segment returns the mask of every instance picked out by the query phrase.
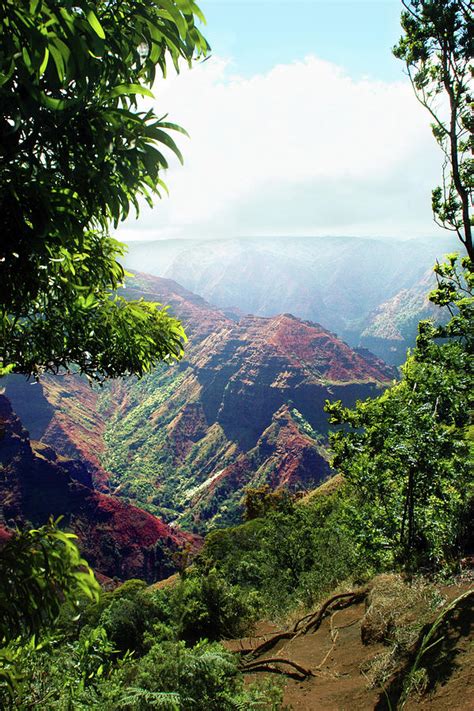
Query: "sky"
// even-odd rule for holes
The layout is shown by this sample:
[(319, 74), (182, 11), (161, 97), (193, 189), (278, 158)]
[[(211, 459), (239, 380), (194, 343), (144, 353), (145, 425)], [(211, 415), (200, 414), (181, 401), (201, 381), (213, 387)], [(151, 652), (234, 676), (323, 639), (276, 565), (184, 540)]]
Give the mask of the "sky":
[(390, 54), (400, 35), (399, 17), (402, 6), (399, 0), (201, 0), (200, 4), (208, 24), (202, 30), (212, 47), (211, 58), (155, 84), (154, 110), (187, 129), (190, 139), (177, 134), (177, 142), (184, 155), (184, 167), (171, 158), (170, 167), (162, 176), (170, 192), (151, 210), (144, 205), (138, 220), (129, 219), (117, 232), (120, 239), (223, 238), (250, 235), (332, 235), (408, 237), (428, 236), (437, 233), (431, 214), (431, 190), (439, 181), (442, 160), (431, 133), (428, 114), (415, 99), (402, 63)]

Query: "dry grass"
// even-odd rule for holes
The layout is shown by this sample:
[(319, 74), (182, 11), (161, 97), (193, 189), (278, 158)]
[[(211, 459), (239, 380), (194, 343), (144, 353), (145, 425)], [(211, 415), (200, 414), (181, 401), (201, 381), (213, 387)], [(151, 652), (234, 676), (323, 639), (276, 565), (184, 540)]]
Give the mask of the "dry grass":
[(432, 617), (433, 611), (443, 604), (444, 598), (435, 586), (421, 577), (408, 581), (398, 574), (386, 574), (374, 579), (372, 589), (367, 600), (367, 607), (365, 616), (361, 626), (361, 636), (364, 644), (381, 643), (387, 645), (387, 649), (375, 657), (364, 671), (372, 687), (383, 685), (395, 669), (404, 655), (414, 644), (424, 624)]
[(344, 486), (344, 480), (341, 474), (336, 474), (328, 479), (317, 487), (317, 488), (309, 492), (299, 499), (298, 503), (305, 505), (314, 501), (314, 499), (321, 497), (330, 496), (334, 494)]

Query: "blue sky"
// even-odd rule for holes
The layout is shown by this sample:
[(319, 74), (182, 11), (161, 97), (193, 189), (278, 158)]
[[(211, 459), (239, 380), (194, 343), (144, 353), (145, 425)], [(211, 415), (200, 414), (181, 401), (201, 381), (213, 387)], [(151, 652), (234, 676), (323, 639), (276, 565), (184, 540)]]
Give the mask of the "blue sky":
[(403, 68), (402, 64), (392, 56), (390, 49), (400, 37), (400, 0), (277, 0), (258, 1), (252, 0), (201, 0), (200, 5), (207, 18), (207, 27), (205, 33), (215, 54), (232, 58), (235, 70), (247, 77), (260, 72), (266, 72), (279, 63), (287, 63), (303, 58), (310, 53), (346, 68), (355, 79), (365, 75), (387, 80), (395, 80), (400, 78)]
[(155, 110), (186, 128), (192, 139), (177, 138), (185, 159), (184, 167), (171, 160), (169, 169), (163, 176), (171, 193), (152, 209), (144, 208), (137, 223), (129, 220), (118, 232), (123, 240), (197, 237), (221, 239), (248, 235), (324, 235), (335, 234), (402, 237), (430, 236), (436, 232), (431, 213), (431, 190), (439, 181), (441, 158), (431, 133), (429, 116), (415, 99), (402, 63), (392, 56), (391, 49), (400, 37), (401, 0), (200, 0), (208, 24), (203, 30), (212, 47), (212, 58), (155, 83)]

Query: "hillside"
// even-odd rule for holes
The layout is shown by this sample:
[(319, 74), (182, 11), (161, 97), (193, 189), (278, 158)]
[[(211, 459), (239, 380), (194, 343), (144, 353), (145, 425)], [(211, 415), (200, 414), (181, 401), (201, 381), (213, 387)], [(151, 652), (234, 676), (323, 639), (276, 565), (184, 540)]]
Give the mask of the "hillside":
[[(365, 333), (375, 311), (390, 299), (397, 299), (401, 319), (416, 319), (418, 306), (423, 311), (423, 303), (405, 302), (405, 290), (417, 289), (436, 260), (454, 248), (450, 239), (393, 240), (346, 237), (249, 237), (240, 239), (131, 242), (126, 260), (127, 267), (171, 278), (221, 308), (233, 306), (244, 312), (262, 316), (274, 316), (288, 311), (300, 318), (320, 323), (354, 346), (367, 345)], [(397, 344), (399, 352), (389, 350), (394, 343), (389, 334), (383, 333), (370, 341), (373, 351), (381, 357), (392, 354), (392, 362), (399, 364), (404, 360), (405, 351)], [(413, 345), (413, 334), (411, 330), (406, 343)]]
[[(265, 671), (269, 677), (277, 670), (288, 672), (283, 687), (283, 701), (292, 709), (306, 711), (321, 709), (325, 711), (415, 709), (470, 711), (473, 679), (472, 666), (474, 654), (471, 634), (474, 591), (470, 575), (447, 586), (435, 586), (420, 578), (412, 588), (398, 575), (381, 575), (371, 580), (365, 589), (356, 589), (352, 594), (346, 589), (335, 592), (309, 618), (315, 619), (319, 610), (324, 610), (314, 627), (291, 636), (296, 624), (294, 619), (288, 621), (283, 633), (273, 624), (262, 620), (251, 637), (224, 642), (226, 647), (237, 654), (244, 650), (258, 672)], [(441, 633), (424, 658), (417, 678), (412, 670), (423, 639), (440, 614), (444, 616)], [(246, 673), (248, 684), (260, 675), (250, 669)], [(287, 660), (298, 666), (289, 669)], [(258, 651), (265, 642), (268, 649)], [(278, 643), (270, 647), (273, 638)], [(272, 664), (264, 662), (272, 657)], [(279, 635), (287, 638), (278, 640)]]
[(111, 485), (120, 494), (138, 502), (154, 513), (199, 531), (240, 521), (242, 494), (246, 487), (268, 483), (275, 488), (285, 486), (291, 490), (311, 489), (328, 476), (329, 470), (324, 445), (328, 427), (322, 405), (326, 398), (342, 398), (347, 404), (368, 396), (393, 377), (392, 371), (370, 354), (358, 353), (320, 326), (285, 314), (270, 318), (246, 316), (236, 322), (170, 281), (140, 276), (128, 290), (134, 296), (143, 295), (171, 305), (174, 313), (190, 325), (186, 360), (178, 365), (159, 368), (140, 382), (126, 384), (113, 385), (101, 398), (102, 407), (115, 409), (108, 421), (105, 433), (106, 450), (101, 462), (111, 474)]
[(274, 489), (283, 486), (293, 491), (312, 489), (330, 474), (325, 447), (328, 426), (323, 407), (326, 398), (341, 399), (348, 405), (367, 397), (392, 380), (395, 372), (367, 351), (355, 351), (322, 326), (285, 314), (267, 318), (224, 313), (172, 281), (139, 274), (127, 288), (128, 295), (169, 304), (172, 312), (184, 321), (189, 337), (185, 359), (179, 364), (163, 365), (141, 380), (115, 381), (93, 392), (85, 381), (72, 376), (44, 377), (39, 385), (29, 385), (17, 378), (9, 380), (6, 391), (27, 428), (33, 427), (36, 438), (67, 457), (79, 456), (89, 464), (96, 485), (168, 520), (198, 531), (240, 520), (244, 488), (269, 483)]
[(378, 354), (388, 363), (398, 365), (404, 361), (407, 349), (413, 346), (416, 339), (419, 320), (431, 318), (441, 322), (448, 314), (443, 312), (428, 300), (428, 294), (436, 285), (436, 278), (430, 269), (420, 280), (411, 287), (400, 291), (394, 296), (381, 304), (368, 315), (360, 337), (360, 344)]
[(95, 490), (90, 470), (79, 460), (72, 460), (59, 456), (51, 447), (32, 441), (5, 397), (0, 394), (0, 527), (40, 526), (51, 517), (64, 516), (63, 524), (78, 535), (82, 553), (96, 572), (106, 576), (124, 579), (138, 577), (151, 581), (165, 577), (176, 568), (172, 556), (177, 550), (198, 545), (198, 540), (176, 528), (172, 529), (153, 515), (123, 501)]
[(98, 392), (87, 385), (87, 381), (64, 374), (54, 377), (48, 376), (43, 377), (40, 382), (29, 381), (21, 375), (10, 375), (5, 381), (5, 394), (13, 404), (15, 412), (28, 432), (31, 439), (52, 447), (56, 453), (62, 457), (86, 463), (95, 487), (107, 490), (107, 475), (100, 463), (100, 458), (105, 449), (103, 437), (105, 429), (105, 419), (98, 410)]

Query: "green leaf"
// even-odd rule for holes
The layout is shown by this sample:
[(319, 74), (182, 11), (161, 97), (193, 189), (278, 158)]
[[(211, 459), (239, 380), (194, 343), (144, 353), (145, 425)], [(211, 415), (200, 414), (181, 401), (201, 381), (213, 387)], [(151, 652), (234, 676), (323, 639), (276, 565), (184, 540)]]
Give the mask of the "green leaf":
[(93, 29), (100, 39), (105, 39), (106, 35), (97, 17), (91, 9), (87, 14), (87, 19), (90, 25)]
[(49, 50), (47, 46), (45, 49), (43, 60), (39, 68), (39, 76), (42, 76), (46, 69), (48, 64), (49, 56)]
[(40, 94), (40, 101), (44, 106), (53, 110), (64, 110), (70, 102), (64, 99), (59, 99), (46, 95), (43, 91)]
[(9, 67), (6, 71), (2, 72), (0, 72), (0, 88), (10, 80), (14, 72), (15, 68), (15, 63), (16, 62), (12, 61)]
[(28, 69), (31, 69), (31, 59), (29, 54), (26, 48), (24, 47), (23, 46), (22, 53), (24, 63)]
[(158, 125), (163, 128), (168, 128), (166, 129), (174, 130), (184, 135), (189, 138), (190, 136), (188, 132), (182, 127), (174, 123), (168, 122), (160, 122)]
[[(175, 24), (181, 37), (185, 38), (187, 31), (187, 24), (183, 16), (172, 0), (160, 0), (160, 5), (168, 12)], [(166, 17), (166, 15), (162, 11), (157, 14)]]
[(123, 84), (115, 86), (108, 94), (106, 98), (113, 98), (124, 95), (139, 95), (146, 96), (151, 98), (155, 98), (152, 92), (148, 89), (138, 84)]
[(164, 131), (158, 129), (154, 129), (153, 133), (153, 137), (157, 140), (164, 144), (173, 151), (173, 152), (178, 158), (182, 165), (184, 161), (181, 152), (172, 138)]
[(63, 83), (66, 75), (64, 59), (62, 54), (56, 46), (50, 44), (49, 50), (53, 59), (56, 69), (60, 83)]

